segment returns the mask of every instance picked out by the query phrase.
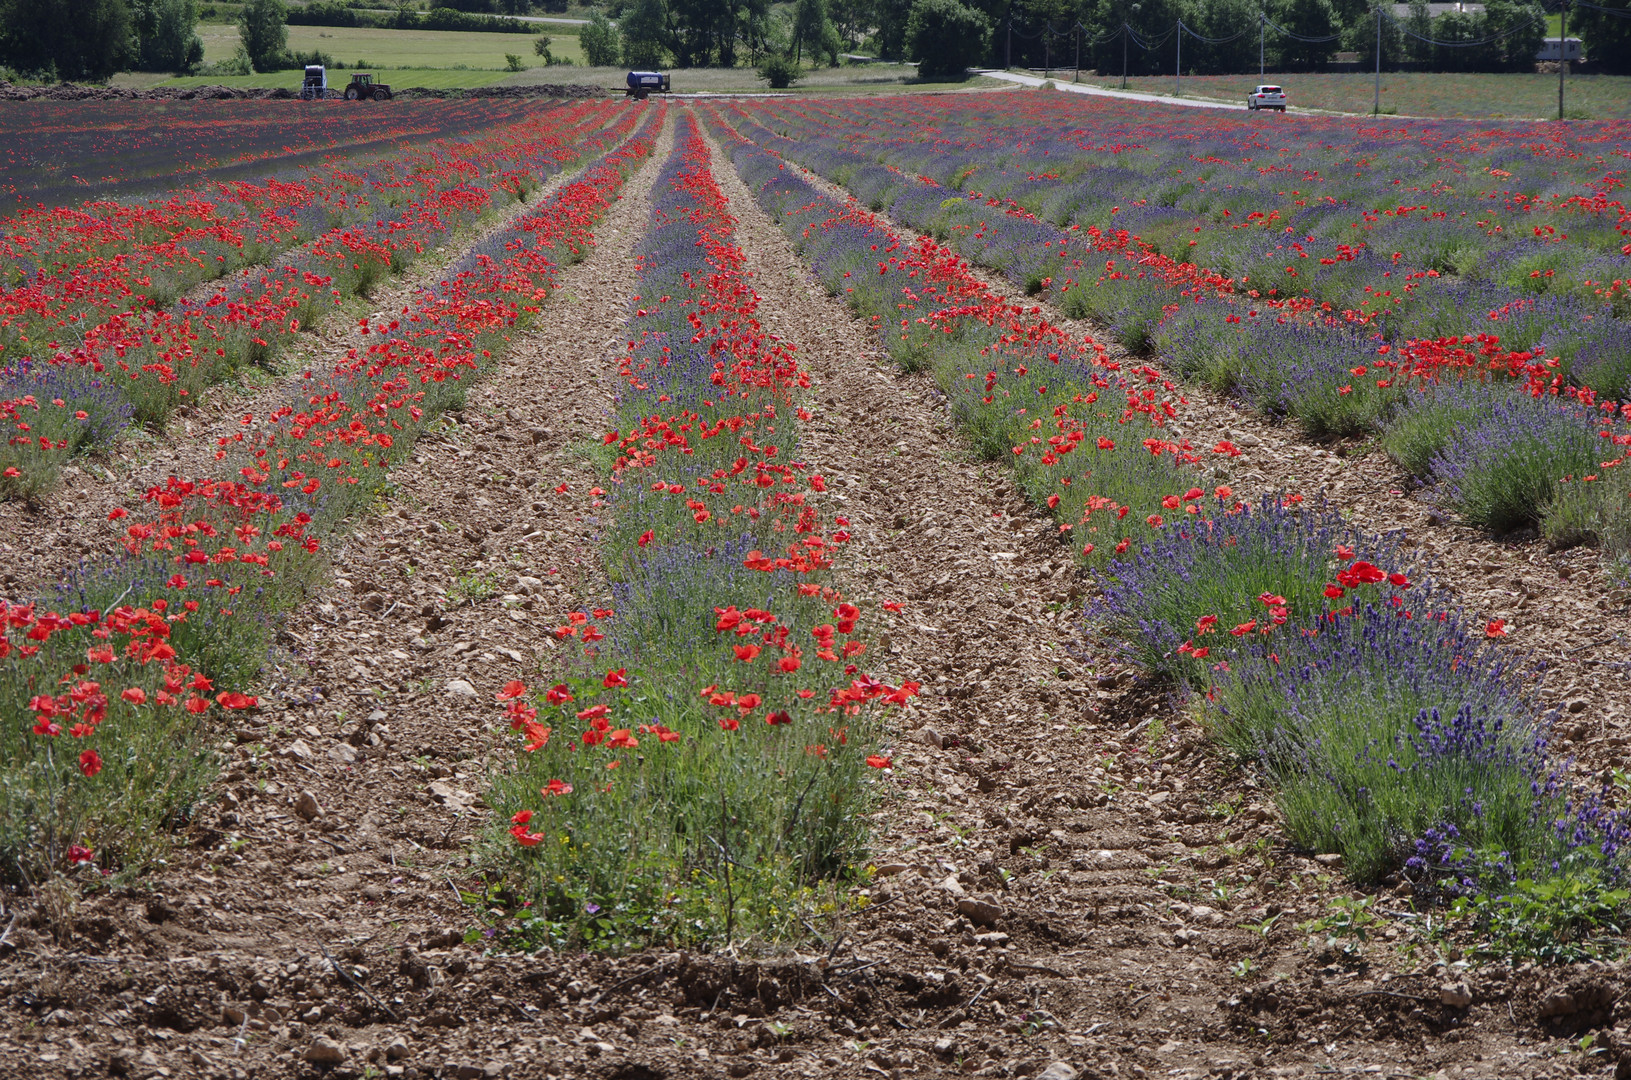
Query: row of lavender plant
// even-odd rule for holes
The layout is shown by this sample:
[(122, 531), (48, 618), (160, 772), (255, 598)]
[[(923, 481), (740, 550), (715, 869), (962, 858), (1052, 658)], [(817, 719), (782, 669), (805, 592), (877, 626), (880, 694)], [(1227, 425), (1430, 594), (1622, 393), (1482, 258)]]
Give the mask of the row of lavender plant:
[(809, 382), (792, 344), (765, 333), (709, 150), (689, 113), (679, 114), (674, 152), (656, 178), (650, 227), (640, 245), (615, 404), (605, 439), (602, 544), (612, 607), (573, 613), (560, 630), (569, 647), (546, 692), (517, 686), (511, 713), (527, 743), (489, 798), (504, 820), (491, 837), (490, 855), (529, 900), (533, 938), (614, 947), (658, 941), (695, 944), (740, 933), (779, 938), (814, 907), (823, 882), (855, 872), (865, 849), (873, 776), (890, 761), (876, 752), (883, 704), (906, 704), (916, 687), (887, 685), (863, 672), (866, 613), (834, 590), (829, 567), (847, 535), (843, 516), (828, 520), (820, 505), (821, 477), (800, 455), (801, 397)]
[[(1132, 533), (1095, 575), (1099, 592), (1088, 611), (1089, 627), (1104, 626), (1119, 642), (1118, 651), (1154, 675), (1170, 678), (1212, 735), (1271, 779), (1288, 834), (1308, 850), (1340, 852), (1354, 878), (1368, 882), (1399, 872), (1428, 892), (1498, 896), (1526, 877), (1563, 873), (1604, 881), (1620, 875), (1626, 822), (1591, 798), (1576, 798), (1546, 744), (1547, 722), (1524, 689), (1526, 674), (1488, 640), (1499, 628), (1472, 625), (1391, 539), (1359, 535), (1335, 513), (1276, 498), (1242, 506), (1222, 490), (1209, 500), (1196, 491), (1167, 505), (1195, 508)], [(833, 293), (864, 314), (898, 309), (902, 292), (887, 273), (850, 274), (901, 243), (884, 222), (818, 191), (764, 148), (739, 138), (729, 150), (744, 180)], [(1003, 398), (1007, 372), (984, 387), (1027, 430), (1025, 406), (1036, 394)], [(966, 360), (952, 333), (936, 338), (954, 382)], [(955, 317), (943, 312), (916, 320), (956, 331)], [(875, 319), (887, 344), (895, 344), (894, 322)], [(1037, 501), (1059, 515), (1058, 487)], [(1025, 454), (1003, 455), (1026, 471)], [(960, 411), (971, 436), (981, 429)], [(1068, 513), (1062, 526), (1081, 525)]]
[(536, 316), (563, 266), (579, 259), (593, 242), (592, 226), (612, 203), (625, 175), (650, 152), (652, 125), (630, 139), (627, 128), (604, 132), (580, 151), (621, 142), (572, 183), (456, 262), (436, 286), (415, 291), (402, 311), (328, 370), (311, 372), (288, 402), (219, 447), (212, 476), (171, 479), (147, 492), (142, 508), (112, 511), (123, 535), (86, 530), (103, 548), (51, 596), (27, 603), (0, 603), (0, 733), (0, 880), (37, 882), (60, 870), (94, 865), (104, 872), (140, 872), (162, 850), (175, 823), (186, 819), (216, 770), (210, 726), (218, 711), (255, 707), (252, 694), (279, 618), (303, 599), (325, 571), (323, 544), (350, 529), (356, 511), (379, 497), (390, 467), (412, 452), (416, 441), (509, 346), (516, 328)]
[[(1314, 437), (1382, 431), (1385, 447), (1472, 523), (1501, 532), (1539, 524), (1553, 544), (1599, 542), (1620, 555), (1631, 550), (1631, 473), (1612, 471), (1631, 445), (1624, 411), (1593, 400), (1597, 393), (1624, 394), (1631, 369), (1631, 326), (1604, 307), (1599, 297), (1533, 296), (1505, 284), (1472, 285), (1440, 275), (1405, 274), (1372, 243), (1324, 263), (1373, 283), (1405, 278), (1398, 287), (1433, 286), (1437, 292), (1415, 292), (1411, 310), (1360, 325), (1328, 316), (1313, 298), (1279, 303), (1254, 291), (1243, 297), (1220, 272), (1152, 254), (1127, 234), (1159, 206), (1116, 217), (1108, 263), (1103, 235), (1081, 229), (1103, 211), (1101, 201), (1130, 199), (1125, 187), (1104, 181), (1120, 174), (1117, 167), (1085, 168), (1078, 143), (1039, 127), (1026, 129), (1023, 147), (989, 159), (991, 135), (926, 144), (901, 137), (893, 122), (874, 115), (868, 131), (832, 133), (782, 112), (776, 118), (798, 134), (796, 140), (767, 128), (755, 112), (739, 109), (733, 119), (755, 139), (846, 187), (862, 201), (940, 239), (1031, 293), (1047, 291), (1067, 313), (1101, 320), (1134, 352), (1155, 352), (1170, 370), (1296, 420)], [(1313, 207), (1297, 221), (1313, 241), (1312, 215), (1353, 216), (1347, 202)], [(1441, 341), (1442, 335), (1492, 328), (1504, 335), (1498, 344)], [(1017, 201), (1046, 192), (1059, 226), (1024, 210)], [(955, 186), (977, 181), (984, 194), (958, 193)], [(1487, 384), (1491, 358), (1501, 367), (1494, 388)], [(1554, 352), (1567, 362), (1551, 368), (1545, 357)], [(1061, 169), (1078, 177), (1068, 185), (1057, 179)], [(1410, 226), (1431, 235), (1432, 221)], [(1095, 259), (1108, 267), (1095, 281)]]
[[(77, 345), (42, 358), (27, 352), (0, 373), (0, 422), (14, 429), (0, 453), (0, 495), (36, 496), (53, 485), (59, 468), (74, 455), (110, 445), (131, 423), (162, 425), (175, 409), (246, 366), (270, 366), (302, 328), (310, 330), (349, 297), (368, 295), (388, 274), (400, 272), (499, 205), (525, 200), (536, 187), (579, 159), (579, 151), (601, 142), (607, 113), (588, 111), (583, 116), (540, 117), (535, 137), (489, 152), (479, 176), (469, 161), (440, 161), (443, 174), (407, 187), (416, 197), (398, 199), (400, 181), (390, 176), (374, 178), (387, 185), (385, 204), (348, 224), (335, 224), (327, 207), (315, 203), (299, 210), (296, 237), (317, 236), (223, 286), (208, 297), (167, 306), (138, 304), (85, 332)], [(551, 132), (564, 119), (568, 130)]]

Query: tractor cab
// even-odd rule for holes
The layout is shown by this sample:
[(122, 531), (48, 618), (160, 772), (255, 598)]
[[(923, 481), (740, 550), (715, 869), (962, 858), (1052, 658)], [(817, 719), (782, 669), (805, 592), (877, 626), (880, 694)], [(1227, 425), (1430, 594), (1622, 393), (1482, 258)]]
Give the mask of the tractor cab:
[(391, 89), (388, 85), (376, 82), (372, 73), (357, 72), (352, 75), (350, 83), (344, 91), (344, 98), (349, 101), (364, 100), (386, 101), (391, 99)]
[(307, 65), (304, 70), (304, 76), (300, 96), (304, 100), (312, 100), (321, 99), (326, 96), (327, 84), (325, 66), (320, 65)]

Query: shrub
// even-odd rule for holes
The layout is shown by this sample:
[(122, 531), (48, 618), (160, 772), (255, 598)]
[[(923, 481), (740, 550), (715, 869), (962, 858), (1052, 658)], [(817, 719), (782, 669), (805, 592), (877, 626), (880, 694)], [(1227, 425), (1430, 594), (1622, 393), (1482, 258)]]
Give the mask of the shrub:
[(1515, 392), (1495, 402), (1484, 415), (1459, 423), (1444, 450), (1431, 461), (1432, 475), (1444, 485), (1445, 499), (1470, 523), (1502, 534), (1540, 521), (1564, 478), (1597, 473), (1603, 453), (1599, 422), (1588, 410)]
[(799, 64), (790, 57), (779, 53), (770, 53), (761, 62), (757, 70), (758, 76), (766, 81), (771, 89), (786, 89), (803, 78), (803, 72)]
[[(1325, 612), (1353, 601), (1356, 590), (1367, 596), (1395, 586), (1367, 571), (1357, 572), (1356, 562), (1400, 574), (1405, 570), (1391, 545), (1356, 536), (1333, 511), (1297, 509), (1266, 496), (1255, 508), (1206, 500), (1211, 515), (1175, 522), (1160, 529), (1139, 548), (1108, 564), (1098, 575), (1103, 594), (1089, 614), (1102, 617), (1123, 641), (1130, 656), (1145, 668), (1205, 688), (1214, 680), (1213, 666), (1242, 647), (1242, 640), (1275, 633), (1277, 616), (1291, 627), (1316, 625)], [(1197, 658), (1185, 645), (1210, 650)], [(1350, 587), (1342, 575), (1365, 579)], [(1268, 605), (1265, 596), (1282, 602)]]

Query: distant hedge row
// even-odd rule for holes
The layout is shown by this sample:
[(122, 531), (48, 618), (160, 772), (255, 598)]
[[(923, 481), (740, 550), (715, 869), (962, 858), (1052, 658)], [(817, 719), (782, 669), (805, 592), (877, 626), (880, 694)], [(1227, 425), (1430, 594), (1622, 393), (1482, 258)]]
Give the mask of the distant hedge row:
[(286, 22), (290, 25), (379, 28), (414, 30), (466, 31), (532, 34), (538, 32), (538, 25), (507, 17), (463, 12), (450, 7), (434, 7), (423, 13), (403, 8), (388, 14), (353, 9), (336, 0), (319, 0), (303, 7), (289, 6)]

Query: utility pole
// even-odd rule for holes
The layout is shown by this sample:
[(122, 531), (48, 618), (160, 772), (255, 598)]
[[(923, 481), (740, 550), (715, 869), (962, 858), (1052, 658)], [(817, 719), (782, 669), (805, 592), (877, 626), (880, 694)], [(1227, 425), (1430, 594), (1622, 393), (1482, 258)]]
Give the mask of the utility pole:
[(1567, 63), (1566, 54), (1567, 0), (1563, 0), (1560, 4), (1560, 33), (1558, 43), (1558, 118), (1560, 122), (1564, 117), (1564, 79)]
[(1381, 0), (1376, 0), (1376, 45), (1375, 68), (1375, 84), (1373, 106), (1373, 115), (1379, 115), (1380, 83), (1381, 37), (1381, 27), (1382, 13)]
[[(1128, 42), (1131, 32), (1130, 25), (1124, 20), (1123, 29), (1123, 66), (1122, 89), (1128, 89), (1127, 77), (1128, 69), (1127, 54)], [(1141, 4), (1133, 3), (1129, 10), (1131, 15), (1135, 16), (1141, 12)]]

